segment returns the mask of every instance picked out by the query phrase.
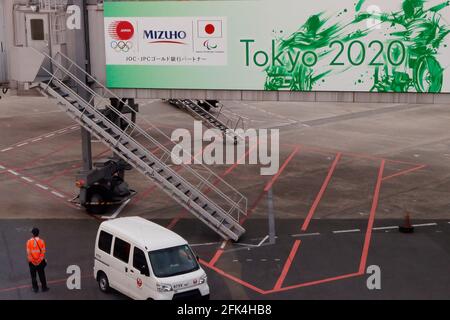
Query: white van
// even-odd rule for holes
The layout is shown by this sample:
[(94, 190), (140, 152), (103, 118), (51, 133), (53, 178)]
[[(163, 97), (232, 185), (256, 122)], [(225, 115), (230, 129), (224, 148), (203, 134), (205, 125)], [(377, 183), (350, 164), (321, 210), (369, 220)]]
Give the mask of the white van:
[(168, 300), (172, 299), (209, 298), (209, 288), (206, 274), (199, 264), (197, 258), (185, 240), (175, 233), (154, 223), (139, 217), (127, 217), (108, 221), (101, 223), (97, 235), (95, 249), (94, 276), (98, 283), (101, 291), (108, 292), (110, 287), (132, 298), (141, 300), (150, 299), (156, 300), (163, 299)]

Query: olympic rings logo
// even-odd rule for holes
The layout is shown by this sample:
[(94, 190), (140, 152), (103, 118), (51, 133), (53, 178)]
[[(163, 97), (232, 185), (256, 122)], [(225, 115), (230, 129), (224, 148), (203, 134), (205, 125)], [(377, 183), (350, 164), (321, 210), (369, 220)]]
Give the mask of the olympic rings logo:
[(111, 44), (111, 48), (115, 50), (117, 52), (124, 52), (126, 53), (130, 51), (133, 47), (133, 43), (129, 41), (112, 41)]

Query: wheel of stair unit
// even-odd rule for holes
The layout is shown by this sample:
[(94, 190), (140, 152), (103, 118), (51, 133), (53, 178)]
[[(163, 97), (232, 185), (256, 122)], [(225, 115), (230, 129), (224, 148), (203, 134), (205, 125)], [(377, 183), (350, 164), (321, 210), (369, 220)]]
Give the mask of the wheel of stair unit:
[(99, 185), (95, 185), (90, 187), (87, 191), (87, 203), (85, 207), (88, 213), (98, 215), (106, 213), (108, 206), (107, 202), (109, 198), (108, 194), (108, 190), (103, 186)]

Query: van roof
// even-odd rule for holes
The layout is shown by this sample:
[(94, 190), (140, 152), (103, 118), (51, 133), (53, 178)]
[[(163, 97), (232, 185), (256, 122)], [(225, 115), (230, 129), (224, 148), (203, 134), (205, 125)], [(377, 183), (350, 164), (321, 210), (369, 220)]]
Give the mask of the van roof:
[(187, 241), (177, 234), (157, 224), (140, 217), (125, 217), (107, 221), (106, 221), (101, 224), (100, 229), (110, 232), (126, 241), (130, 241), (134, 244), (148, 251), (153, 251), (166, 248), (187, 244)]

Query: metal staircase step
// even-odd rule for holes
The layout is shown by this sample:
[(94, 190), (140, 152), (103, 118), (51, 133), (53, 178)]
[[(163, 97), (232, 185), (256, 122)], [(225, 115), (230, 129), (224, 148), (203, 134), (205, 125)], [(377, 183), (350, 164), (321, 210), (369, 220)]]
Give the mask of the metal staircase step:
[[(136, 125), (133, 130), (138, 134), (143, 136), (143, 140), (147, 139), (148, 145), (156, 145), (164, 152), (164, 156), (154, 154), (134, 139), (125, 131), (112, 122), (108, 116), (118, 112), (114, 107), (108, 104), (100, 109), (91, 104), (83, 98), (76, 93), (65, 83), (58, 80), (41, 82), (40, 87), (46, 93), (64, 103), (64, 109), (68, 115), (98, 137), (114, 151), (140, 172), (153, 182), (170, 196), (223, 238), (237, 240), (246, 231), (239, 223), (239, 214), (245, 214), (247, 206), (247, 199), (204, 165), (197, 170), (187, 165), (181, 165), (184, 170), (177, 171), (168, 166), (163, 159), (168, 159), (170, 152), (160, 143), (145, 130)], [(224, 128), (222, 124), (190, 100), (169, 100), (169, 102), (197, 113), (203, 119), (210, 118), (213, 126)], [(84, 85), (84, 78), (81, 83), (73, 74), (65, 69), (62, 63), (48, 56), (52, 63), (58, 66), (58, 72), (63, 73), (62, 78), (71, 80), (70, 84)], [(88, 87), (82, 87), (92, 94), (92, 98), (106, 100), (107, 95), (117, 97), (80, 68), (79, 71), (87, 78), (94, 82), (105, 92), (105, 96), (99, 95)], [(211, 183), (211, 174), (227, 185), (228, 192), (234, 195), (239, 201), (234, 200)], [(220, 202), (214, 201), (206, 194), (211, 191), (215, 193), (215, 197), (219, 197)], [(201, 191), (205, 186), (209, 189), (207, 193)], [(182, 177), (185, 170), (189, 176)], [(123, 120), (130, 121), (124, 116)], [(197, 179), (195, 183), (189, 181)], [(55, 75), (49, 75), (55, 79)], [(157, 173), (159, 177), (152, 174)]]

